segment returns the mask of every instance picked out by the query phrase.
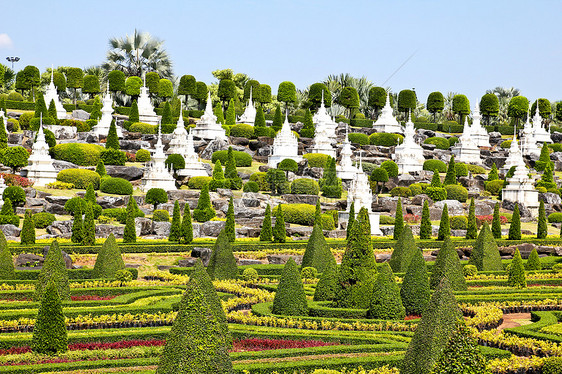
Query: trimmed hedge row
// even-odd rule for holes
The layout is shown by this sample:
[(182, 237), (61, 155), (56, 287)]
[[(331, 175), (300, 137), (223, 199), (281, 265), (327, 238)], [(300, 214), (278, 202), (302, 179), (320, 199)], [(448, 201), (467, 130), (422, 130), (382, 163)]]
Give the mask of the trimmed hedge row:
[[(93, 274), (93, 269), (70, 269), (67, 271), (69, 280), (82, 279), (94, 279)], [(16, 280), (37, 280), (39, 274), (41, 270), (16, 270)], [(126, 268), (132, 275), (134, 280), (138, 278), (138, 269), (132, 268)]]

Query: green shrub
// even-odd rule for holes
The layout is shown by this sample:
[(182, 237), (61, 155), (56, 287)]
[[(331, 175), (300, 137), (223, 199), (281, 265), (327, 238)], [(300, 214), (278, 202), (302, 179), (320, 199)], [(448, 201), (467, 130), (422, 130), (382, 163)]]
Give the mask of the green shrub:
[(394, 187), (390, 192), (391, 196), (396, 197), (396, 196), (401, 197), (408, 197), (412, 196), (411, 190), (407, 187)]
[(525, 288), (527, 287), (527, 284), (525, 275), (525, 271), (522, 259), (520, 253), (519, 249), (516, 249), (513, 258), (513, 260), (510, 265), (511, 265), (508, 271), (508, 282), (507, 282), (510, 287)]
[(325, 168), (327, 163), (328, 159), (330, 156), (324, 154), (318, 153), (310, 153), (303, 155), (304, 156), (302, 157), (308, 160), (308, 166), (311, 167)]
[(17, 227), (19, 227), (20, 221), (20, 217), (14, 214), (12, 215), (0, 215), (0, 225), (11, 224)]
[(133, 276), (131, 272), (129, 270), (125, 269), (120, 269), (122, 270), (117, 270), (114, 277), (115, 279), (116, 280), (122, 283), (126, 283), (131, 281), (133, 280)]
[(369, 145), (370, 143), (369, 137), (365, 134), (361, 133), (348, 133), (348, 138), (351, 143), (355, 143), (361, 145)]
[(20, 236), (20, 244), (25, 245), (35, 244), (36, 238), (35, 228), (31, 212), (30, 210), (26, 210), (22, 227), (22, 230)]
[(449, 138), (448, 139), (449, 147), (450, 147), (454, 146), (459, 140), (458, 137), (454, 136), (453, 136)]
[(154, 210), (152, 220), (155, 222), (168, 222), (170, 221), (169, 212), (166, 210)]
[(395, 146), (401, 143), (403, 139), (403, 135), (388, 133), (374, 133), (369, 136), (369, 141), (371, 145), (391, 147), (389, 146)]
[(185, 160), (183, 156), (179, 154), (171, 154), (166, 158), (165, 162), (165, 166), (168, 168), (172, 169), (174, 172), (181, 169), (185, 168)]
[(57, 181), (67, 183), (71, 183), (78, 189), (86, 189), (92, 183), (95, 189), (99, 189), (100, 183), (100, 178), (99, 174), (94, 171), (83, 169), (66, 169), (60, 171), (57, 175)]
[(380, 222), (378, 222), (382, 225), (394, 225), (395, 221), (395, 218), (390, 216), (385, 215), (381, 215), (380, 218)]
[(504, 181), (502, 180), (495, 180), (493, 181), (485, 182), (485, 190), (491, 194), (494, 195), (498, 195), (501, 190), (502, 190), (504, 185)]
[(451, 285), (451, 288), (455, 291), (466, 291), (467, 287), (459, 257), (455, 248), (451, 241), (450, 237), (446, 237), (439, 251), (431, 274), (430, 283), (431, 288), (434, 289), (438, 287), (443, 278), (447, 278)]
[(261, 191), (269, 191), (270, 187), (270, 186), (266, 179), (266, 173), (264, 172), (257, 172), (250, 175), (250, 181), (258, 183), (260, 192)]
[(229, 279), (236, 279), (239, 273), (230, 242), (226, 231), (222, 230), (217, 239), (213, 248), (207, 271), (211, 278), (220, 280)]
[(450, 217), (450, 228), (453, 230), (466, 230), (468, 225), (468, 220), (466, 216), (454, 216)]
[(447, 198), (447, 191), (445, 188), (441, 187), (427, 187), (426, 191), (425, 191), (428, 196), (434, 201), (439, 201), (446, 200)]
[(168, 196), (165, 190), (161, 188), (152, 188), (147, 191), (145, 198), (145, 202), (148, 204), (152, 204), (154, 208), (155, 209), (156, 209), (158, 204), (163, 204), (167, 202), (168, 202)]
[(468, 176), (468, 169), (466, 164), (462, 163), (455, 163), (455, 172), (457, 177), (463, 177)]
[(537, 251), (536, 248), (533, 248), (526, 262), (525, 266), (526, 270), (542, 270), (542, 265)]
[(194, 176), (196, 177), (191, 177), (188, 182), (188, 188), (202, 190), (203, 186), (208, 185), (212, 178), (208, 176)]
[(316, 279), (318, 276), (318, 272), (316, 268), (312, 267), (303, 267), (301, 271), (301, 278), (304, 279)]
[(410, 196), (415, 196), (423, 193), (423, 188), (421, 183), (415, 183), (413, 184), (412, 184), (408, 187), (410, 191)]
[(334, 216), (330, 214), (322, 214), (321, 217), (321, 225), (323, 230), (335, 230), (336, 227), (334, 219)]
[(44, 295), (41, 299), (41, 303), (39, 307), (37, 318), (34, 326), (31, 347), (34, 352), (41, 354), (55, 355), (53, 354), (64, 352), (68, 350), (68, 344), (67, 331), (62, 306), (61, 299), (57, 291), (56, 283), (51, 279), (46, 286)]
[[(252, 157), (248, 153), (241, 151), (237, 151), (233, 150), (233, 155), (236, 162), (236, 167), (247, 167), (251, 166), (252, 162)], [(214, 152), (211, 159), (212, 163), (216, 163), (219, 159), (221, 162), (225, 166), (228, 158), (228, 150), (223, 150)]]
[(209, 192), (209, 184), (205, 184), (201, 190), (197, 205), (193, 212), (193, 218), (198, 222), (206, 222), (216, 216), (216, 213), (212, 206), (210, 199)]
[(301, 194), (318, 195), (320, 189), (318, 184), (315, 180), (307, 178), (300, 178), (294, 180), (291, 184), (291, 194)]
[(62, 300), (70, 300), (70, 290), (67, 271), (62, 253), (57, 241), (53, 241), (48, 251), (37, 281), (35, 285), (35, 289), (34, 300), (39, 301), (43, 298), (47, 286), (51, 281), (55, 282), (58, 293)]
[(132, 195), (133, 191), (132, 183), (125, 179), (121, 178), (105, 177), (102, 181), (100, 187), (100, 191), (106, 193), (110, 194), (125, 195)]
[(388, 175), (390, 178), (397, 177), (398, 175), (398, 168), (397, 164), (393, 161), (389, 160), (385, 160), (381, 165), (381, 168), (386, 170)]
[(251, 282), (252, 281), (256, 281), (259, 277), (257, 270), (256, 270), (253, 268), (246, 268), (242, 273), (241, 277), (243, 280)]
[(468, 192), (466, 188), (460, 185), (447, 185), (444, 187), (447, 193), (447, 199), (450, 200), (457, 200), (461, 202), (465, 202), (468, 198)]
[(505, 149), (509, 149), (511, 146), (512, 140), (507, 140), (503, 141), (500, 145), (501, 148)]
[(450, 145), (448, 140), (444, 138), (440, 137), (429, 137), (431, 138), (427, 138), (424, 142), (424, 144), (431, 144), (435, 145), (437, 149), (445, 150), (449, 149)]
[(544, 374), (561, 374), (562, 372), (562, 357), (548, 357), (544, 359), (544, 362), (541, 373)]
[(45, 228), (50, 225), (55, 221), (56, 221), (56, 217), (53, 214), (45, 212), (41, 212), (33, 215), (33, 220), (35, 228), (39, 228), (41, 229)]
[(95, 264), (93, 270), (93, 277), (98, 278), (112, 279), (115, 278), (117, 271), (125, 269), (125, 264), (123, 260), (121, 252), (116, 242), (113, 233), (108, 236), (97, 255)]
[(314, 301), (325, 301), (332, 300), (335, 295), (337, 276), (336, 272), (337, 268), (336, 260), (332, 254), (328, 261), (324, 270), (321, 275), (316, 287), (314, 295)]
[(279, 204), (275, 210), (275, 214), (276, 220), (272, 230), (273, 242), (276, 243), (286, 243), (286, 237), (285, 216), (283, 210), (282, 204)]
[(468, 264), (463, 267), (463, 275), (466, 277), (470, 277), (475, 276), (478, 274), (478, 270), (476, 266)]
[(68, 161), (80, 166), (96, 166), (100, 160), (101, 154), (104, 148), (98, 145), (93, 144), (75, 143), (65, 143), (61, 144), (58, 144), (53, 148), (54, 158), (58, 160)]
[(551, 223), (562, 223), (562, 213), (556, 212), (552, 212), (554, 213), (549, 214), (548, 218), (548, 222)]
[(134, 122), (136, 123), (131, 124), (129, 128), (129, 132), (138, 132), (144, 134), (156, 134), (158, 130), (156, 125), (152, 125), (147, 123), (138, 122)]
[(423, 170), (432, 171), (436, 171), (440, 173), (445, 173), (447, 170), (447, 164), (444, 162), (440, 160), (430, 159), (432, 160), (426, 160), (423, 165)]
[(283, 210), (285, 222), (301, 225), (312, 226), (314, 222), (315, 206), (308, 204), (284, 204), (282, 210)]
[(297, 266), (293, 258), (290, 258), (285, 265), (282, 274), (273, 303), (272, 313), (280, 315), (296, 316), (308, 314), (308, 307), (305, 293), (300, 274), (299, 274)]
[(245, 138), (250, 139), (254, 137), (254, 127), (250, 125), (246, 124), (237, 124), (233, 126), (232, 126), (230, 130), (230, 136), (237, 137), (241, 137)]
[(7, 242), (5, 237), (2, 231), (0, 231), (0, 279), (3, 280), (16, 279), (16, 275), (11, 251), (9, 250)]
[(400, 294), (402, 298), (402, 302), (404, 306), (407, 315), (421, 315), (428, 303), (431, 295), (427, 269), (423, 255), (421, 250), (415, 249), (413, 253), (401, 286)]
[(500, 271), (504, 269), (501, 261), (501, 257), (495, 240), (491, 231), (487, 223), (484, 221), (480, 232), (474, 244), (472, 252), (468, 263), (477, 267), (478, 271)]
[(243, 192), (251, 192), (255, 193), (259, 192), (259, 186), (257, 182), (249, 181), (250, 182), (246, 182), (243, 187)]
[(9, 199), (13, 207), (22, 206), (26, 203), (26, 196), (25, 192), (22, 187), (16, 186), (10, 186), (5, 188), (2, 195), (3, 200), (5, 201)]
[(380, 271), (374, 284), (372, 297), (367, 315), (370, 318), (390, 320), (402, 320), (405, 316), (405, 309), (402, 303), (400, 292), (400, 288), (397, 284), (393, 273), (388, 263), (384, 263), (380, 268)]
[(486, 172), (486, 171), (482, 166), (470, 164), (466, 164), (466, 166), (469, 172), (470, 172), (473, 174), (485, 174)]
[(136, 151), (135, 158), (136, 162), (147, 162), (151, 160), (151, 156), (149, 151), (144, 149), (140, 149)]
[(24, 97), (18, 92), (15, 91), (11, 92), (10, 92), (7, 97), (6, 100), (11, 101), (24, 101)]

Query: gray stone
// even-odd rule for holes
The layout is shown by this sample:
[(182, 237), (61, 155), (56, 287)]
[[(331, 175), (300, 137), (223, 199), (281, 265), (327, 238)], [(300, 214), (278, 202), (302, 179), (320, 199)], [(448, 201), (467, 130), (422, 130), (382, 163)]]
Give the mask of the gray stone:
[(539, 193), (539, 201), (543, 201), (547, 204), (562, 204), (562, 200), (558, 194), (550, 193), (552, 192), (549, 192), (545, 193)]
[(43, 199), (31, 198), (27, 198), (26, 201), (27, 206), (30, 207), (44, 206), (46, 203), (47, 202)]
[(104, 196), (102, 197), (97, 199), (97, 203), (104, 209), (113, 208), (123, 207), (126, 205), (125, 201), (123, 197), (113, 196)]
[(217, 138), (215, 139), (210, 141), (204, 150), (201, 152), (200, 157), (204, 159), (210, 160), (211, 158), (213, 153), (220, 150), (227, 150), (228, 148), (228, 143), (227, 141), (222, 139)]
[(222, 198), (229, 198), (233, 196), (233, 193), (231, 189), (229, 189), (217, 188), (217, 194)]
[(200, 194), (200, 190), (169, 190), (171, 191), (167, 191), (169, 200), (172, 201), (179, 200), (198, 199)]
[(62, 237), (68, 234), (71, 234), (72, 230), (73, 220), (68, 220), (64, 221), (55, 221), (50, 225), (46, 228), (47, 233), (53, 235), (59, 236)]
[(444, 205), (447, 204), (447, 208), (449, 216), (454, 216), (463, 215), (464, 213), (464, 208), (462, 203), (461, 203), (457, 200), (442, 200), (444, 201), (439, 201), (434, 203), (433, 208), (437, 208), (438, 209), (443, 210)]
[(259, 195), (258, 193), (248, 192), (244, 193), (243, 194), (241, 200), (242, 205), (246, 207), (259, 207), (260, 205), (260, 200), (259, 200), (257, 195)]
[(421, 195), (417, 195), (411, 198), (411, 202), (413, 205), (422, 206), (426, 200), (428, 201), (428, 205), (432, 205), (434, 203), (433, 202), (429, 196), (425, 194), (419, 194)]
[[(523, 205), (519, 204), (519, 209), (521, 218), (532, 218), (533, 216), (531, 212), (528, 208)], [(505, 200), (503, 200), (501, 206), (503, 208), (507, 210), (513, 211), (516, 203), (511, 201)]]
[(35, 198), (37, 193), (37, 191), (33, 188), (29, 187), (24, 189), (26, 197), (27, 198)]
[(144, 174), (144, 170), (142, 168), (134, 167), (121, 166), (109, 165), (105, 166), (107, 174), (112, 177), (121, 178), (125, 179), (129, 181), (140, 180)]
[(124, 230), (124, 226), (117, 226), (105, 224), (101, 224), (103, 225), (96, 225), (95, 232), (96, 239), (97, 238), (106, 238), (111, 234), (112, 234), (117, 238), (123, 238)]
[(224, 227), (226, 223), (225, 221), (209, 221), (207, 222), (201, 223), (201, 230), (202, 236), (209, 237), (217, 237)]
[(193, 237), (196, 238), (200, 238), (201, 236), (201, 227), (200, 223), (192, 222), (193, 232)]
[(409, 173), (407, 174), (402, 174), (398, 176), (398, 180), (397, 182), (398, 186), (405, 186), (407, 187), (414, 183), (416, 183), (416, 178), (410, 174)]
[(120, 140), (120, 148), (123, 150), (130, 150), (135, 151), (141, 149), (148, 149), (152, 148), (150, 143), (146, 141), (138, 140)]
[(313, 227), (301, 226), (296, 226), (294, 227), (290, 227), (286, 229), (286, 232), (288, 236), (302, 237), (306, 237), (311, 235), (312, 233)]
[(212, 249), (204, 247), (194, 247), (191, 252), (191, 256), (195, 258), (201, 258), (202, 261), (204, 266), (208, 266), (211, 257), (212, 251)]
[(475, 214), (476, 216), (487, 215), (492, 215), (493, 213), (493, 209), (486, 201), (482, 201), (476, 200), (475, 203)]
[(265, 264), (265, 262), (260, 260), (254, 259), (237, 259), (237, 262), (238, 266), (255, 265), (260, 265)]
[(51, 203), (47, 203), (44, 208), (45, 211), (52, 214), (59, 215), (66, 215), (70, 213), (64, 209), (64, 205), (62, 205)]
[(4, 225), (0, 225), (0, 231), (2, 231), (7, 238), (9, 236), (14, 237), (19, 237), (21, 232), (21, 229), (20, 229), (14, 225), (10, 224), (6, 224)]
[[(185, 258), (178, 261), (178, 266), (181, 267), (193, 267), (197, 261), (197, 259), (192, 257), (188, 258)], [(171, 266), (170, 268), (172, 268)], [(160, 268), (159, 269), (160, 271)]]
[(58, 171), (69, 169), (79, 168), (79, 166), (70, 162), (59, 160), (53, 160), (53, 167)]
[(18, 255), (15, 261), (15, 267), (18, 268), (22, 268), (27, 269), (41, 267), (44, 261), (44, 257), (34, 254), (23, 253)]
[(87, 120), (90, 118), (90, 114), (87, 112), (83, 110), (79, 109), (72, 111), (72, 118), (80, 120)]
[(65, 196), (54, 196), (50, 195), (52, 196), (46, 196), (45, 199), (47, 202), (64, 206), (66, 203), (70, 198), (71, 197)]
[(171, 222), (153, 222), (153, 231), (155, 235), (163, 237), (168, 237), (170, 233), (171, 226)]
[(267, 259), (269, 264), (286, 264), (289, 259), (293, 258), (297, 264), (298, 265), (302, 264), (302, 257), (304, 256), (298, 255), (267, 255)]
[(312, 195), (292, 194), (284, 194), (286, 195), (282, 195), (282, 200), (283, 199), (289, 204), (305, 204), (316, 205), (317, 202), (319, 198), (318, 195)]
[(51, 131), (52, 131), (56, 139), (72, 139), (76, 138), (77, 132), (77, 128), (73, 126), (49, 125), (43, 126)]
[(137, 217), (136, 219), (135, 217), (135, 229), (137, 237), (139, 236), (143, 236), (152, 234), (153, 231), (152, 226), (152, 220), (148, 218), (141, 217)]
[(381, 231), (383, 234), (383, 236), (393, 236), (394, 232), (394, 226), (389, 226), (383, 225), (385, 226), (380, 226)]

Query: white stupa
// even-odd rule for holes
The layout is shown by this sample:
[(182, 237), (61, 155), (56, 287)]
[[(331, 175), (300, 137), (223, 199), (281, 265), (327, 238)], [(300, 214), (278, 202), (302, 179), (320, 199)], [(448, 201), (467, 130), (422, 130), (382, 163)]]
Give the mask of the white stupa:
[(257, 112), (252, 99), (252, 89), (253, 87), (251, 85), (250, 90), (250, 94), (248, 104), (245, 109), (244, 113), (239, 117), (237, 122), (247, 124), (254, 125)]
[(154, 125), (159, 125), (159, 116), (155, 112), (148, 93), (149, 90), (146, 86), (146, 78), (144, 74), (143, 79), (143, 85), (140, 89), (140, 93), (137, 104), (138, 105), (139, 119), (140, 122), (146, 123)]
[(501, 172), (504, 174), (508, 172), (511, 167), (517, 166), (522, 158), (522, 154), (514, 131), (514, 134), (509, 151), (508, 156), (504, 165), (501, 169)]
[(42, 187), (48, 184), (56, 181), (58, 171), (54, 168), (52, 159), (49, 153), (49, 147), (45, 140), (42, 122), (42, 114), (40, 120), (40, 126), (37, 135), (37, 137), (32, 147), (32, 152), (28, 160), (29, 164), (25, 169), (27, 173), (26, 177), (34, 181), (34, 185)]
[(161, 133), (161, 128), (159, 125), (158, 137), (151, 163), (149, 164), (149, 168), (146, 174), (141, 181), (141, 188), (143, 192), (147, 192), (150, 188), (161, 188), (167, 191), (172, 190), (176, 190), (175, 179), (170, 171), (165, 165), (166, 155), (164, 154)]
[(67, 113), (62, 104), (60, 100), (53, 80), (54, 78), (54, 70), (52, 66), (51, 75), (51, 80), (49, 85), (46, 90), (44, 97), (45, 103), (48, 108), (52, 100), (54, 100), (55, 105), (57, 113), (58, 120), (67, 118)]
[[(114, 111), (112, 106), (113, 102), (109, 89), (109, 81), (107, 87), (105, 94), (103, 98), (103, 106), (101, 110), (102, 116), (98, 123), (93, 127), (91, 131), (96, 135), (100, 136), (107, 136), (113, 119), (112, 113)], [(123, 138), (123, 131), (120, 126), (116, 125), (116, 130), (118, 138)]]
[(3, 193), (7, 186), (4, 181), (4, 179), (1, 175), (0, 177), (0, 206), (3, 206), (3, 196), (2, 198)]
[(185, 167), (177, 171), (178, 176), (183, 177), (208, 176), (210, 175), (208, 173), (195, 150), (193, 136), (190, 131), (187, 137), (187, 142), (185, 147), (186, 153), (184, 156), (185, 163)]
[(521, 149), (523, 156), (529, 156), (537, 159), (540, 155), (540, 148), (535, 137), (535, 130), (529, 119), (529, 115), (528, 114), (527, 119), (522, 132), (521, 141)]
[(471, 127), (471, 131), (472, 137), (474, 141), (478, 147), (491, 147), (489, 140), (489, 135), (487, 131), (481, 124), (481, 119), (482, 117), (479, 110), (479, 105), (480, 104), (476, 103), (472, 116), (473, 121)]
[(538, 214), (539, 201), (538, 200), (538, 192), (535, 188), (532, 180), (528, 175), (529, 172), (526, 166), (522, 156), (520, 156), (516, 166), (515, 172), (512, 178), (507, 179), (508, 184), (502, 191), (502, 201), (507, 201), (516, 202), (526, 207), (534, 214)]
[(542, 124), (542, 118), (539, 111), (538, 99), (537, 101), (536, 110), (532, 120), (535, 141), (540, 144), (545, 143), (552, 143), (552, 140), (550, 134)]
[(465, 117), (465, 121), (462, 135), (461, 136), (458, 141), (453, 148), (452, 151), (455, 156), (455, 161), (470, 164), (481, 164), (482, 162), (480, 155), (480, 150), (474, 140), (475, 140), (471, 131), (472, 129), (468, 122), (467, 116)]
[(302, 157), (298, 155), (298, 141), (295, 135), (292, 131), (288, 119), (288, 112), (286, 112), (286, 117), (281, 129), (276, 136), (274, 140), (272, 152), (269, 156), (268, 161), (268, 166), (272, 168), (276, 168), (279, 162), (285, 159), (292, 159), (299, 163), (302, 159)]
[[(187, 146), (188, 138), (188, 134), (185, 128), (183, 117), (184, 116), (180, 113), (176, 126), (172, 134), (172, 139), (170, 140), (169, 147), (166, 154), (181, 154), (185, 159), (189, 152)], [(182, 103), (180, 99), (180, 108)]]
[(404, 138), (403, 142), (395, 147), (395, 151), (392, 156), (398, 166), (400, 175), (412, 172), (417, 172), (422, 171), (425, 160), (422, 147), (416, 142), (414, 137), (416, 133), (414, 125), (409, 115), (404, 131)]
[(348, 128), (346, 125), (346, 133), (345, 140), (343, 143), (342, 149), (340, 153), (340, 163), (336, 167), (337, 177), (343, 180), (350, 180), (354, 179), (357, 172), (357, 168), (353, 164), (351, 157), (353, 156), (353, 152), (351, 148), (351, 143), (348, 138)]
[(331, 144), (336, 143), (335, 135), (335, 131), (333, 134), (335, 136), (332, 136), (331, 129), (324, 125), (321, 121), (316, 127), (315, 134), (313, 141), (313, 146), (310, 151), (312, 153), (320, 153), (328, 155), (334, 158), (336, 157), (336, 148)]
[(191, 133), (196, 137), (201, 139), (214, 140), (215, 138), (226, 139), (225, 131), (220, 123), (217, 123), (217, 117), (213, 114), (212, 102), (211, 97), (209, 92), (208, 95), (205, 111), (203, 115), (200, 120), (196, 123), (196, 127), (191, 130)]
[(377, 120), (373, 125), (373, 127), (377, 132), (390, 133), (398, 133), (402, 134), (403, 131), (401, 126), (393, 115), (393, 110), (390, 105), (389, 94), (387, 94), (385, 106), (383, 108)]
[(324, 101), (324, 91), (322, 91), (321, 103), (320, 107), (313, 117), (313, 122), (315, 126), (315, 132), (324, 131), (327, 137), (333, 142), (336, 140), (336, 132), (337, 124), (330, 116), (327, 112)]

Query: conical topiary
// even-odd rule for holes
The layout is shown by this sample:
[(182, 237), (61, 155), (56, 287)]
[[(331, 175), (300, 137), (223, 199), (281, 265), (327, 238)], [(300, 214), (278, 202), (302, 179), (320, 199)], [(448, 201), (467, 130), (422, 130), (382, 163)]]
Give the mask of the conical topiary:
[(415, 251), (403, 280), (400, 292), (402, 298), (402, 302), (408, 315), (421, 315), (426, 306), (429, 301), (431, 293), (426, 264), (421, 251), (419, 249)]
[(273, 302), (272, 313), (280, 315), (298, 316), (300, 315), (308, 315), (308, 309), (306, 297), (301, 277), (296, 264), (293, 258), (290, 258), (285, 265), (281, 277)]
[(493, 164), (489, 173), (488, 172), (488, 177), (487, 181), (489, 182), (490, 181), (499, 180), (499, 176), (497, 167), (495, 163), (493, 163)]
[(74, 212), (72, 229), (71, 240), (72, 243), (82, 243), (84, 236), (84, 230), (82, 216), (82, 204), (77, 204), (76, 211)]
[(349, 240), (349, 238), (351, 230), (353, 223), (355, 220), (355, 215), (354, 202), (352, 202), (350, 208), (348, 221), (346, 229), (346, 240)]
[(106, 175), (107, 175), (105, 166), (103, 160), (99, 160), (95, 171), (102, 177)]
[(224, 229), (227, 235), (229, 242), (233, 242), (236, 240), (235, 225), (234, 209), (233, 202), (233, 197), (231, 197), (229, 201), (229, 203), (226, 215), (226, 221)]
[(186, 203), (184, 207), (184, 213), (181, 225), (181, 240), (180, 240), (182, 244), (190, 244), (193, 240), (193, 228), (191, 215), (190, 211), (189, 204)]
[(233, 254), (231, 245), (229, 241), (225, 230), (223, 229), (220, 233), (215, 243), (207, 269), (207, 271), (212, 279), (236, 279), (239, 273), (235, 259)]
[(542, 270), (542, 265), (537, 251), (536, 248), (533, 248), (529, 256), (525, 265), (526, 270)]
[(106, 146), (105, 144), (106, 149), (111, 149), (120, 150), (120, 146), (117, 132), (116, 125), (114, 120), (112, 120), (108, 133), (106, 141)]
[(401, 198), (399, 198), (397, 204), (395, 215), (395, 221), (394, 226), (393, 239), (395, 240), (399, 239), (404, 227), (403, 211), (402, 202)]
[(266, 127), (266, 123), (264, 115), (263, 108), (260, 106), (259, 105), (256, 109), (256, 115), (254, 124), (254, 128), (262, 128)]
[(162, 113), (161, 124), (173, 124), (172, 111), (169, 101), (164, 104), (163, 112)]
[(49, 282), (53, 281), (57, 287), (58, 294), (62, 300), (70, 300), (70, 290), (67, 270), (62, 253), (57, 241), (55, 239), (51, 245), (48, 251), (44, 262), (36, 283), (36, 289), (34, 298), (37, 302), (42, 299), (46, 287)]
[(473, 265), (480, 271), (502, 271), (503, 267), (499, 250), (488, 225), (485, 221), (475, 242), (468, 264)]
[(276, 132), (280, 130), (283, 124), (283, 120), (280, 107), (281, 106), (277, 105), (274, 114), (274, 118), (271, 126)]
[(427, 200), (424, 200), (420, 225), (420, 239), (430, 239), (431, 237), (432, 231), (432, 227), (430, 219), (430, 214)]
[(452, 155), (448, 164), (448, 167), (446, 175), (444, 180), (443, 185), (453, 185), (457, 184), (456, 174), (455, 167), (455, 162), (454, 155)]
[(511, 287), (524, 288), (527, 286), (525, 274), (525, 271), (519, 249), (516, 249), (511, 264), (508, 274), (508, 285)]
[(219, 123), (223, 125), (225, 124), (224, 115), (222, 107), (220, 104), (221, 103), (217, 103), (213, 110), (214, 113), (217, 118), (217, 123)]
[(84, 201), (89, 202), (93, 204), (96, 204), (96, 197), (93, 185), (94, 184), (90, 183), (87, 188), (84, 197)]
[(233, 190), (237, 190), (241, 189), (243, 184), (242, 180), (238, 175), (235, 158), (234, 156), (232, 147), (229, 147), (227, 153), (227, 161), (225, 165), (224, 173), (224, 177), (228, 180), (229, 184), (229, 188)]
[(0, 231), (0, 280), (7, 280), (16, 279), (16, 275), (11, 251), (10, 250), (5, 237), (2, 231)]
[(129, 115), (129, 121), (133, 123), (138, 122), (139, 122), (139, 114), (137, 102), (138, 101), (134, 100), (133, 101), (130, 108)]
[(189, 283), (200, 288), (210, 305), (214, 315), (220, 323), (227, 324), (227, 319), (220, 299), (213, 284), (211, 278), (203, 265), (202, 260), (198, 258), (190, 275)]
[(53, 120), (57, 121), (58, 119), (57, 111), (55, 102), (54, 101), (52, 98), (49, 104), (48, 111), (49, 117), (53, 118)]
[(389, 264), (394, 272), (399, 273), (406, 272), (409, 265), (412, 257), (417, 250), (417, 246), (410, 227), (406, 226), (402, 233), (401, 237), (398, 240), (395, 245), (389, 261)]
[(496, 203), (494, 207), (492, 223), (492, 227), (491, 230), (494, 238), (497, 239), (501, 239), (502, 234), (501, 231), (501, 224), (499, 210), (499, 203)]
[(23, 223), (22, 228), (20, 235), (20, 239), (21, 245), (26, 245), (35, 244), (36, 237), (35, 230), (35, 225), (32, 216), (31, 210), (26, 210)]
[(83, 239), (82, 244), (85, 245), (90, 245), (90, 246), (95, 244), (95, 226), (93, 210), (91, 202), (86, 204), (84, 221), (83, 226)]
[(540, 202), (539, 210), (539, 214), (537, 228), (537, 238), (540, 239), (544, 239), (546, 238), (548, 234), (547, 221), (546, 217), (544, 201)]
[(452, 289), (455, 291), (466, 291), (467, 287), (459, 257), (457, 252), (450, 238), (446, 237), (438, 253), (434, 266), (433, 265), (430, 281), (430, 288), (435, 289), (444, 277), (448, 278)]
[(313, 138), (315, 133), (315, 130), (313, 121), (313, 117), (310, 111), (310, 109), (307, 109), (305, 113), (304, 119), (303, 122), (304, 124), (300, 132), (301, 137), (309, 138)]
[(0, 211), (0, 215), (5, 216), (11, 216), (15, 214), (10, 198), (6, 198), (5, 197), (4, 202)]
[(332, 254), (331, 257), (327, 265), (322, 272), (316, 287), (314, 295), (314, 301), (330, 301), (334, 299), (336, 287), (337, 277), (337, 264), (335, 259)]
[(516, 203), (515, 206), (512, 217), (512, 221), (509, 229), (508, 240), (520, 240), (521, 238), (521, 228), (520, 217), (519, 204)]
[(333, 257), (324, 237), (322, 228), (320, 224), (315, 224), (312, 232), (306, 247), (301, 266), (302, 268), (309, 267), (314, 267), (319, 273), (323, 272), (331, 259)]
[(405, 316), (405, 309), (403, 305), (400, 293), (400, 288), (395, 281), (395, 277), (388, 263), (384, 263), (380, 268), (373, 289), (372, 298), (367, 315), (369, 318), (382, 319), (389, 320), (387, 319), (403, 320)]
[(233, 99), (231, 99), (228, 106), (226, 113), (226, 125), (231, 126), (235, 125), (236, 123), (235, 105)]
[(278, 243), (284, 243), (286, 240), (286, 231), (283, 211), (282, 210), (282, 204), (277, 205), (276, 214), (276, 220), (275, 224), (273, 228), (273, 242)]
[(209, 185), (208, 183), (203, 186), (200, 194), (197, 205), (193, 212), (193, 218), (198, 222), (206, 222), (210, 220), (217, 215), (211, 204), (209, 193)]
[(125, 269), (125, 264), (123, 260), (121, 252), (112, 233), (105, 241), (97, 255), (95, 264), (93, 270), (93, 278), (97, 278), (114, 279), (117, 271)]
[(272, 239), (272, 234), (271, 213), (271, 208), (269, 204), (268, 204), (265, 211), (265, 214), (260, 233), (259, 240), (262, 241), (271, 241)]
[(448, 209), (447, 204), (444, 204), (441, 217), (437, 240), (444, 240), (444, 238), (450, 236), (450, 225), (449, 220)]
[[(136, 233), (135, 216), (132, 214), (127, 214), (123, 237), (123, 243), (135, 243), (136, 241)], [(132, 201), (132, 196), (131, 199)]]
[(68, 340), (64, 314), (63, 313), (61, 299), (58, 294), (57, 287), (54, 281), (50, 280), (46, 286), (44, 295), (42, 297), (34, 327), (31, 348), (35, 352), (41, 354), (53, 355), (59, 353), (64, 352), (68, 350)]
[(180, 240), (181, 234), (181, 215), (180, 211), (179, 202), (175, 199), (173, 211), (172, 220), (170, 231), (168, 239), (169, 241), (176, 242)]
[(475, 207), (474, 198), (471, 198), (469, 209), (469, 212), (467, 226), (467, 231), (465, 237), (467, 239), (476, 239), (477, 235), (477, 223), (475, 213)]

